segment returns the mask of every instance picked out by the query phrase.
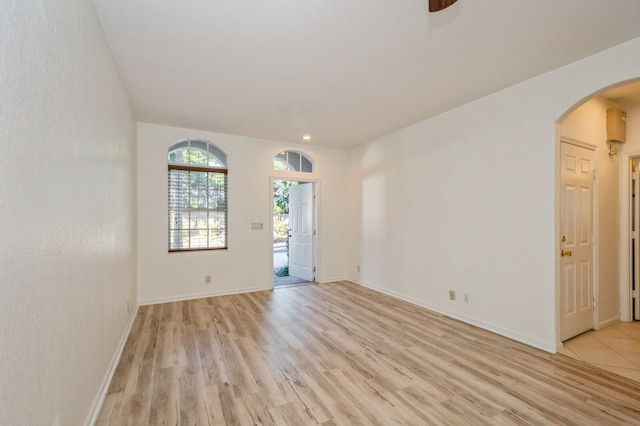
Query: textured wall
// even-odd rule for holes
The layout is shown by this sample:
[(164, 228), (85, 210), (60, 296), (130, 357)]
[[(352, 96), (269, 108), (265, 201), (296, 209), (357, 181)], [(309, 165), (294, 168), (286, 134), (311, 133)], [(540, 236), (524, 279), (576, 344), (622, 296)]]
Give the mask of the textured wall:
[(640, 152), (640, 103), (635, 103), (635, 104), (626, 106), (624, 109), (627, 113), (627, 143), (623, 146), (623, 150), (634, 155)]
[(133, 308), (136, 302), (135, 273), (135, 128), (128, 102), (92, 4), (86, 0), (3, 0), (0, 6), (0, 425), (79, 425), (86, 420), (128, 321), (127, 302)]
[[(273, 282), (272, 242), (271, 225), (273, 208), (271, 199), (270, 178), (276, 174), (273, 169), (273, 159), (276, 154), (287, 149), (302, 150), (315, 161), (317, 172), (305, 177), (319, 180), (318, 219), (318, 282), (346, 278), (346, 256), (344, 211), (346, 191), (345, 187), (347, 151), (292, 145), (252, 138), (141, 123), (138, 126), (138, 198), (139, 286), (141, 304), (201, 296), (270, 288)], [(228, 154), (229, 184), (228, 250), (168, 253), (167, 208), (167, 150), (173, 143), (186, 138), (198, 138), (210, 141)], [(261, 222), (265, 225), (262, 231), (251, 230), (251, 222)], [(212, 275), (212, 284), (204, 284), (205, 275)]]
[[(575, 105), (610, 85), (640, 77), (640, 38), (618, 46), (416, 124), (350, 151), (349, 182), (350, 277), (359, 282), (553, 352), (558, 344), (556, 315), (557, 241), (556, 206), (558, 145), (556, 123)], [(448, 289), (459, 293), (456, 301), (449, 301)], [(460, 296), (469, 294), (469, 304)]]

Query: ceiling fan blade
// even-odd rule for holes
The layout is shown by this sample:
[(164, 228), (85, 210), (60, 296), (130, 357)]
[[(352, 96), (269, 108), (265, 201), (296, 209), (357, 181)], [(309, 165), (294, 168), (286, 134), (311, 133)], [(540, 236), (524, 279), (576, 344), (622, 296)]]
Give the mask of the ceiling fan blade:
[(456, 2), (458, 0), (429, 0), (429, 11), (432, 12), (437, 12), (442, 10), (450, 6)]

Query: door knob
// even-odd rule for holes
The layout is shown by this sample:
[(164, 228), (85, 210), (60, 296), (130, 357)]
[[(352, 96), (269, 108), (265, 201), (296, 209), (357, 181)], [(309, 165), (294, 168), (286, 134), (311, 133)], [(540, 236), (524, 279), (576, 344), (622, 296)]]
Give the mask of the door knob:
[(562, 257), (566, 256), (570, 256), (572, 255), (572, 251), (569, 251), (561, 250), (561, 255)]

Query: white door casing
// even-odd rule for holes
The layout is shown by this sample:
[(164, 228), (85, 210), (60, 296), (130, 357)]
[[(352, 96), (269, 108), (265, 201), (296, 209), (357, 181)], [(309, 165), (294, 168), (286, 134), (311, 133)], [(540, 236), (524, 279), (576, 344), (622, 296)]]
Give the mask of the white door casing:
[(561, 155), (560, 234), (561, 259), (560, 296), (560, 339), (564, 341), (585, 331), (592, 329), (594, 325), (593, 301), (594, 249), (593, 237), (594, 233), (594, 190), (595, 168), (595, 151), (563, 142), (561, 146)]
[(632, 263), (633, 267), (632, 276), (633, 283), (635, 283), (635, 289), (632, 285), (632, 294), (631, 298), (632, 306), (630, 314), (633, 316), (632, 320), (640, 320), (640, 293), (638, 289), (640, 281), (640, 168), (638, 164), (631, 170), (630, 177), (631, 198), (630, 203), (632, 207), (631, 212), (631, 240), (633, 248), (632, 252), (634, 257)]
[(313, 205), (313, 189), (314, 185), (311, 183), (302, 183), (290, 187), (289, 192), (289, 224), (290, 228), (289, 251), (289, 275), (293, 276), (309, 281), (314, 281), (313, 260), (313, 214), (314, 210)]

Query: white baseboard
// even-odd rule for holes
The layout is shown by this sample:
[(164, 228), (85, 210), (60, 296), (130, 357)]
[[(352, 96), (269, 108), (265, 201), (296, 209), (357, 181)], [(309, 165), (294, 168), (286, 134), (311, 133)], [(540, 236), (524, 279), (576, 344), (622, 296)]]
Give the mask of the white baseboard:
[(407, 302), (464, 322), (492, 332), (550, 353), (556, 353), (557, 349), (556, 343), (543, 342), (493, 324), (486, 322), (455, 312), (449, 310), (437, 305), (430, 304), (422, 300), (415, 299), (400, 293), (370, 285), (350, 278), (349, 281), (367, 288)]
[(328, 283), (332, 282), (348, 280), (348, 278), (343, 276), (341, 277), (332, 277), (328, 278), (324, 277), (318, 278), (316, 280), (317, 283)]
[(615, 316), (610, 318), (606, 320), (603, 321), (599, 321), (597, 330), (600, 330), (615, 324), (621, 321), (620, 317), (621, 316), (617, 315)]
[(140, 300), (139, 303), (142, 306), (189, 300), (212, 297), (246, 293), (269, 290), (274, 288), (270, 286), (268, 287), (250, 287), (238, 289), (215, 291), (200, 293), (195, 293), (154, 298)]
[(106, 396), (115, 371), (118, 365), (125, 345), (138, 311), (139, 305), (136, 305), (132, 311), (126, 327), (121, 337), (118, 345), (110, 363), (101, 385), (88, 414), (84, 424), (87, 426), (95, 425)]

